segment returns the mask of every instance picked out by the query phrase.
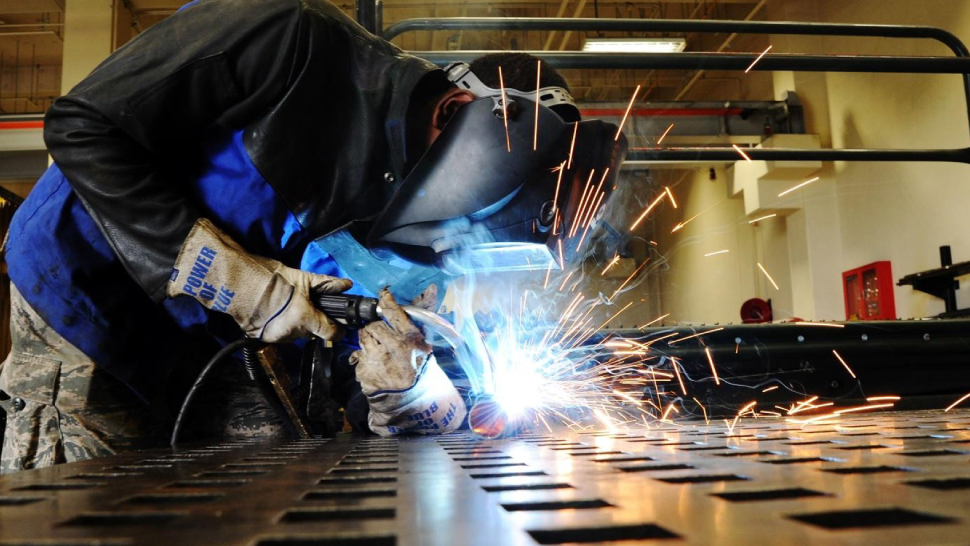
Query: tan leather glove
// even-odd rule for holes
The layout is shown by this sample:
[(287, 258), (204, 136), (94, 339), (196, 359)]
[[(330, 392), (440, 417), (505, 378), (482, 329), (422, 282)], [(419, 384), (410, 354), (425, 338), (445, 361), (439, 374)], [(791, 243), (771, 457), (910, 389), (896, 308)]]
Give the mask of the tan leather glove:
[[(424, 434), (450, 432), (462, 424), (466, 413), (464, 402), (454, 386), (438, 365), (422, 333), (393, 298), (388, 290), (384, 288), (379, 295), (384, 321), (371, 323), (360, 331), (360, 350), (353, 353), (350, 358), (370, 408), (368, 423), (372, 431), (383, 436), (411, 432)], [(437, 307), (437, 288), (432, 284), (414, 303), (427, 309)]]
[(348, 289), (354, 284), (350, 280), (315, 274), (284, 266), (280, 262), (250, 254), (205, 218), (197, 221), (180, 250), (167, 291), (169, 297), (184, 295), (192, 297), (210, 309), (229, 314), (249, 337), (257, 338), (268, 343), (291, 341), (311, 334), (329, 340), (339, 338), (343, 332), (336, 323), (313, 306), (310, 300), (311, 294), (336, 294)]

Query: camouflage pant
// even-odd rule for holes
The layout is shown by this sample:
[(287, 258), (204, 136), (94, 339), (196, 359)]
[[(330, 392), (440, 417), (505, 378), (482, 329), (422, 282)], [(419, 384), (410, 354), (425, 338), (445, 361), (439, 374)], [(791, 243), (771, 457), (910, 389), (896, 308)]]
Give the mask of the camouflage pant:
[[(29, 306), (11, 283), (11, 354), (0, 366), (0, 407), (8, 414), (0, 463), (0, 474), (111, 455), (116, 453), (158, 446), (166, 440), (169, 419), (156, 415), (121, 382), (99, 368), (87, 356), (57, 333)], [(245, 436), (264, 436), (281, 434), (281, 427), (275, 415), (237, 366), (225, 366), (221, 377), (211, 378), (218, 386), (199, 397), (198, 404), (189, 419), (188, 433), (182, 437)], [(205, 419), (192, 419), (203, 414)]]

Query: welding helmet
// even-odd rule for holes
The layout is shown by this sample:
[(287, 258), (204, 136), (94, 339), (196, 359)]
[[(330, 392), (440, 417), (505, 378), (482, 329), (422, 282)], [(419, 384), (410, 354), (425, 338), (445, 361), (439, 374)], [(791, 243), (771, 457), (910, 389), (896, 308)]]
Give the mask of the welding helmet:
[(616, 175), (626, 149), (626, 141), (616, 125), (597, 120), (568, 123), (547, 106), (519, 94), (511, 95), (483, 96), (459, 108), (440, 135), (402, 183), (367, 235), (367, 247), (377, 250), (386, 249), (410, 261), (425, 265), (434, 265), (453, 275), (475, 272), (533, 270), (563, 267), (593, 224), (615, 184)]

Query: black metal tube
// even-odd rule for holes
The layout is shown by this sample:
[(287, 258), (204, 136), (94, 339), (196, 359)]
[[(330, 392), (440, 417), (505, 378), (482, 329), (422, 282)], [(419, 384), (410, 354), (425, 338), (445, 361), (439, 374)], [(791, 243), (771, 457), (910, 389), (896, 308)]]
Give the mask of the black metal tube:
[[(556, 18), (431, 18), (427, 19), (411, 19), (397, 22), (382, 33), (387, 41), (404, 32), (419, 30), (456, 30), (467, 29), (490, 30), (576, 30), (646, 32), (727, 32), (743, 34), (858, 36), (890, 38), (931, 39), (946, 45), (958, 58), (970, 57), (970, 49), (955, 35), (942, 29), (923, 26), (782, 22), (738, 21), (650, 20), (579, 18), (568, 19)], [(964, 73), (962, 78), (968, 117), (970, 121), (970, 73)]]
[(721, 33), (852, 36), (862, 36), (892, 38), (934, 39), (953, 49), (967, 49), (955, 35), (939, 28), (908, 25), (886, 25), (747, 21), (708, 21), (665, 19), (556, 18), (478, 17), (405, 19), (390, 26), (382, 33), (384, 39), (389, 40), (405, 32), (427, 30), (544, 30), (654, 32), (696, 32)]
[[(743, 148), (744, 153), (753, 160), (794, 161), (848, 161), (887, 162), (898, 161), (921, 162), (950, 162), (970, 164), (970, 148), (947, 150), (879, 150), (857, 149), (816, 149), (812, 150), (792, 149), (779, 149)], [(635, 149), (627, 152), (626, 161), (737, 161), (742, 158), (738, 152), (732, 148), (674, 148), (670, 149)]]
[(375, 34), (378, 32), (377, 23), (377, 11), (376, 0), (355, 0), (355, 14), (357, 22), (367, 31)]
[(951, 248), (949, 245), (945, 245), (939, 247), (940, 258), (942, 267), (948, 267), (953, 265), (952, 259)]
[[(760, 71), (842, 72), (875, 73), (916, 73), (965, 74), (970, 73), (970, 58), (932, 57), (897, 57), (875, 56), (825, 55), (772, 54), (764, 56), (751, 70)], [(566, 52), (526, 51), (555, 68), (564, 69), (693, 69), (716, 70), (746, 70), (757, 57), (758, 53), (655, 53), (643, 54)], [(469, 50), (448, 52), (426, 51), (413, 51), (409, 53), (441, 66), (457, 61), (468, 62), (490, 52)]]

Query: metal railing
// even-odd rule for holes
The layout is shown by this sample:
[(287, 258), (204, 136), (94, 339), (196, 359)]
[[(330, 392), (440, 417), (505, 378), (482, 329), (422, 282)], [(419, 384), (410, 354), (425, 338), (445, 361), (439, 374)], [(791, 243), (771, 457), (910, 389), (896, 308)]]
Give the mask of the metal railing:
[[(963, 83), (968, 129), (970, 133), (970, 53), (964, 43), (952, 33), (938, 28), (921, 26), (777, 22), (608, 19), (573, 18), (430, 18), (403, 20), (388, 27), (381, 35), (388, 40), (410, 31), (457, 30), (531, 30), (722, 33), (869, 37), (934, 40), (950, 48), (955, 57), (913, 57), (834, 55), (766, 54), (751, 70), (764, 71), (961, 74)], [(669, 53), (613, 54), (574, 52), (528, 51), (556, 68), (744, 70), (750, 66), (759, 54), (717, 53)], [(881, 161), (941, 162), (970, 163), (970, 148), (936, 149), (835, 149), (814, 150), (750, 148), (744, 151), (752, 160)], [(671, 161), (735, 161), (739, 154), (732, 148), (685, 148), (634, 150), (628, 154), (628, 160)], [(456, 61), (470, 61), (488, 51), (414, 51), (410, 53), (441, 65)]]

